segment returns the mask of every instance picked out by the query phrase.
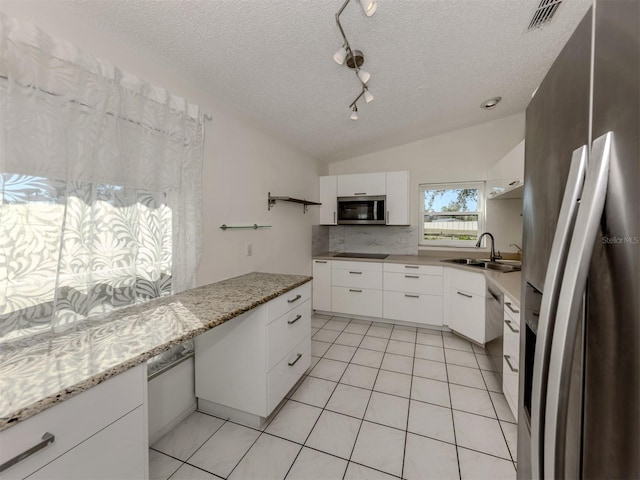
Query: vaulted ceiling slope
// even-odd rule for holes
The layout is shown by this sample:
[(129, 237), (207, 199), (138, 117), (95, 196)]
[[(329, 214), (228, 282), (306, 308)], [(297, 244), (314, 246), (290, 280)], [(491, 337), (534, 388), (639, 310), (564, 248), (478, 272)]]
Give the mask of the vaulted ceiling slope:
[[(552, 21), (542, 29), (526, 31), (539, 0), (379, 0), (376, 15), (367, 18), (354, 0), (348, 5), (340, 19), (352, 45), (365, 53), (365, 69), (371, 73), (370, 90), (376, 98), (372, 103), (359, 105), (359, 121), (350, 120), (349, 105), (361, 90), (353, 71), (336, 64), (331, 57), (342, 43), (334, 18), (343, 0), (230, 0), (166, 1), (116, 0), (66, 1), (49, 0), (69, 15), (77, 18), (85, 29), (93, 26), (118, 38), (152, 61), (171, 65), (194, 83), (276, 134), (324, 161), (334, 161), (379, 150), (523, 111), (540, 81), (590, 5), (591, 0), (564, 0)], [(504, 99), (493, 111), (480, 110), (480, 102), (497, 94)]]

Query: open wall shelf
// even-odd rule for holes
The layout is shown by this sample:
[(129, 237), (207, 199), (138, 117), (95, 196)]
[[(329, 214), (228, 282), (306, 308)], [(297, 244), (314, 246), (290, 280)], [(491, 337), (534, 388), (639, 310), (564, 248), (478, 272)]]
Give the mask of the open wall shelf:
[(268, 211), (275, 205), (277, 201), (282, 201), (301, 204), (303, 205), (303, 213), (306, 213), (309, 205), (315, 205), (319, 206), (321, 203), (294, 198), (286, 196), (271, 196), (270, 191), (268, 194)]

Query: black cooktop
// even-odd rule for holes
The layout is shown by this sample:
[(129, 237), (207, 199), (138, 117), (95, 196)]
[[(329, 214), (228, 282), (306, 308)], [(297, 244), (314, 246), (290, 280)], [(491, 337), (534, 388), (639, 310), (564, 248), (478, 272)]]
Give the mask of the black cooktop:
[(340, 253), (334, 256), (336, 257), (349, 258), (377, 259), (385, 259), (390, 255), (386, 254), (366, 253), (352, 253), (346, 252), (344, 253)]

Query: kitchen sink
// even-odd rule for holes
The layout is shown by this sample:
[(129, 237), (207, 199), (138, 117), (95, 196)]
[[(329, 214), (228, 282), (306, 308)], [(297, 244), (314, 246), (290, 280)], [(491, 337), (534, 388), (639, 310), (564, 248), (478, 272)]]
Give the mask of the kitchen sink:
[(488, 260), (484, 259), (460, 258), (450, 259), (440, 260), (443, 262), (469, 266), (481, 269), (498, 271), (504, 273), (512, 272), (521, 270), (521, 263), (514, 261), (505, 261), (499, 260), (492, 262)]

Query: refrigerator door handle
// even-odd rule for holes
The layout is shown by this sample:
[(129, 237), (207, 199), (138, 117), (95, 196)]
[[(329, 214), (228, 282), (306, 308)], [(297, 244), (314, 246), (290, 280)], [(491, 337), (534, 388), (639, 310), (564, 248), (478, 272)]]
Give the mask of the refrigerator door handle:
[(573, 152), (565, 189), (550, 253), (544, 284), (544, 291), (541, 303), (534, 357), (532, 385), (531, 418), (531, 469), (533, 479), (542, 478), (543, 468), (543, 435), (544, 409), (546, 394), (546, 384), (549, 358), (551, 349), (551, 340), (555, 318), (553, 314), (555, 313), (569, 244), (584, 183), (588, 154), (588, 146), (584, 145)]
[(591, 258), (605, 203), (611, 158), (615, 153), (613, 149), (613, 133), (609, 132), (594, 141), (582, 196), (570, 245), (558, 303), (549, 366), (544, 432), (544, 478), (564, 478), (567, 420), (570, 377), (581, 304), (585, 290)]

